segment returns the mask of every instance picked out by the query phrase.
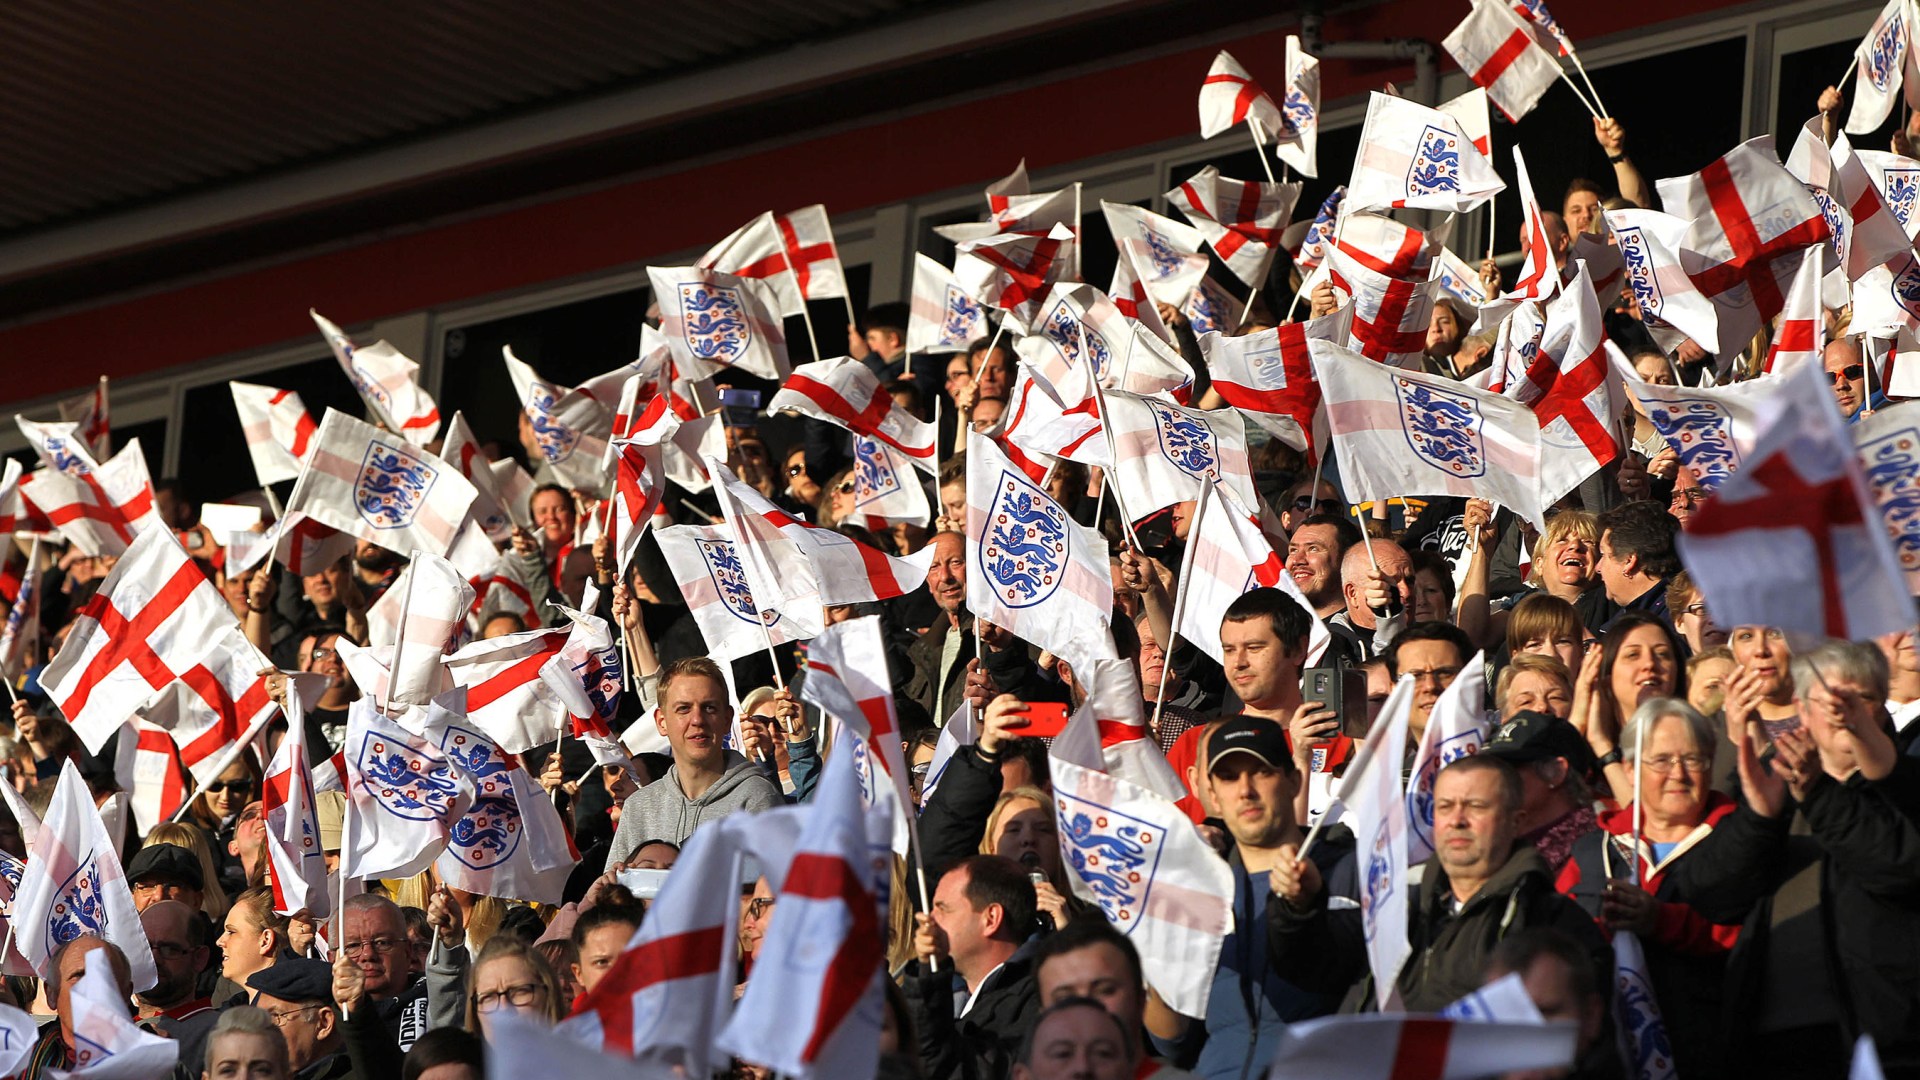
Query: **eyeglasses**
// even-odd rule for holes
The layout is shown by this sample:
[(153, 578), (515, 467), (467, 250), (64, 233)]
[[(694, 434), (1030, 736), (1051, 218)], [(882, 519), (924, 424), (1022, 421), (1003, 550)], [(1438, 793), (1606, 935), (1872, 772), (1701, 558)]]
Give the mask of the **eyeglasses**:
[(1460, 667), (1442, 667), (1423, 671), (1402, 671), (1401, 675), (1413, 678), (1417, 684), (1424, 681), (1431, 680), (1442, 685), (1446, 685), (1459, 675)]
[(254, 782), (248, 779), (238, 779), (236, 780), (217, 780), (207, 785), (206, 791), (211, 794), (218, 794), (230, 791), (237, 794), (244, 794), (251, 793), (254, 789)]
[(1324, 512), (1339, 512), (1341, 506), (1336, 500), (1328, 499), (1322, 499), (1316, 500), (1310, 496), (1303, 496), (1295, 497), (1289, 507), (1296, 512), (1306, 512), (1317, 508)]
[(770, 897), (753, 898), (748, 905), (748, 913), (750, 917), (757, 919), (762, 918), (765, 914), (775, 903), (775, 899)]
[(1673, 492), (1670, 500), (1670, 504), (1683, 504), (1689, 507), (1696, 506), (1706, 501), (1710, 493), (1703, 489), (1695, 488), (1686, 489), (1676, 488)]
[(324, 647), (316, 647), (310, 651), (309, 656), (310, 660), (317, 661), (334, 659), (339, 655), (336, 649)]
[(280, 1011), (268, 1010), (268, 1014), (276, 1026), (284, 1027), (290, 1019), (318, 1008), (326, 1007), (319, 1005), (308, 1005)]
[(1646, 765), (1653, 772), (1664, 775), (1672, 772), (1677, 764), (1682, 766), (1690, 773), (1701, 773), (1707, 770), (1711, 763), (1711, 758), (1701, 754), (1686, 754), (1682, 755), (1662, 754), (1646, 758)]
[(856, 486), (852, 480), (846, 480), (836, 487), (836, 492), (840, 494), (851, 494), (855, 492)]
[(390, 954), (405, 943), (402, 939), (390, 937), (381, 937), (364, 941), (350, 941), (343, 944), (343, 950), (347, 955), (352, 956), (366, 951), (370, 948), (375, 952), (382, 954)]
[(1830, 385), (1836, 385), (1840, 377), (1844, 377), (1849, 381), (1858, 381), (1864, 376), (1864, 364), (1851, 364), (1837, 371), (1829, 371), (1825, 372)]
[(1688, 605), (1681, 609), (1683, 614), (1701, 618), (1707, 617), (1707, 606), (1702, 602), (1697, 602)]
[(473, 1001), (478, 1012), (489, 1013), (508, 1005), (517, 1008), (523, 1008), (532, 1004), (538, 995), (544, 991), (544, 987), (536, 983), (527, 983), (510, 986), (499, 990), (474, 995)]

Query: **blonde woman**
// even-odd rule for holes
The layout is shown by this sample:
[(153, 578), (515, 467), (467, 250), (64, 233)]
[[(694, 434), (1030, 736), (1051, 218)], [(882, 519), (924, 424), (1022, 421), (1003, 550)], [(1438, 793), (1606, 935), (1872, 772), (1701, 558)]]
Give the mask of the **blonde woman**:
[(1057, 823), (1051, 799), (1038, 787), (1024, 785), (1003, 793), (996, 802), (987, 820), (978, 853), (1002, 856), (1021, 864), (1029, 873), (1043, 875), (1045, 880), (1035, 882), (1037, 904), (1040, 912), (1051, 920), (1056, 929), (1064, 928), (1070, 917), (1068, 894), (1057, 834)]
[[(1572, 603), (1584, 627), (1599, 626), (1606, 604), (1604, 589), (1598, 588), (1598, 531), (1595, 514), (1578, 510), (1563, 510), (1548, 517), (1546, 529), (1535, 542), (1523, 597), (1542, 592)], [(1504, 635), (1512, 604), (1503, 602), (1498, 609), (1490, 602), (1489, 585), (1492, 549), (1499, 535), (1492, 523), (1493, 507), (1481, 499), (1468, 501), (1464, 522), (1470, 544), (1477, 543), (1460, 590), (1458, 625), (1481, 647), (1493, 647)]]

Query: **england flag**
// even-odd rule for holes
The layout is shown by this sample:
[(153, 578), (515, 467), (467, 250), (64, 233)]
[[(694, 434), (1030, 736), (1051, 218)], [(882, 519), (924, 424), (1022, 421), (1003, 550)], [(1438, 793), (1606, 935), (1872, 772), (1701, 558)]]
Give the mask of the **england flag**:
[(16, 891), (13, 916), (16, 945), (42, 979), (55, 980), (54, 954), (61, 946), (83, 935), (98, 936), (120, 947), (127, 957), (135, 991), (149, 989), (157, 980), (152, 951), (132, 899), (122, 864), (90, 791), (73, 761), (63, 762), (59, 779)]
[(1115, 390), (1105, 393), (1105, 418), (1113, 443), (1115, 466), (1113, 479), (1119, 484), (1126, 512), (1138, 520), (1177, 503), (1198, 499), (1204, 484), (1210, 483), (1230, 490), (1249, 506), (1257, 501), (1246, 451), (1245, 423), (1236, 411), (1187, 409), (1165, 401)]
[[(341, 872), (353, 879), (413, 876), (433, 864), (472, 805), (475, 796), (472, 780), (427, 736), (410, 731), (380, 714), (367, 694), (351, 705), (344, 748), (349, 796)], [(428, 730), (448, 722), (435, 714), (461, 715), (464, 691), (457, 689), (439, 697), (425, 710)]]
[(1226, 609), (1241, 596), (1258, 587), (1273, 587), (1285, 593), (1309, 614), (1308, 665), (1316, 663), (1332, 639), (1329, 631), (1286, 571), (1283, 560), (1257, 526), (1248, 507), (1223, 488), (1211, 487), (1195, 510), (1188, 554), (1183, 562), (1175, 600), (1175, 633), (1219, 663), (1225, 660), (1219, 631)]
[(1920, 506), (1920, 407), (1905, 403), (1880, 410), (1851, 427), (1857, 456), (1912, 593), (1920, 596), (1920, 514), (1914, 509)]
[(1418, 367), (1424, 355), (1439, 267), (1430, 259), (1424, 259), (1417, 278), (1397, 277), (1351, 254), (1345, 242), (1330, 251), (1326, 265), (1337, 298), (1352, 306), (1348, 343), (1357, 352), (1384, 367)]
[(388, 696), (376, 703), (384, 712), (390, 706), (424, 706), (451, 686), (441, 662), (471, 608), (476, 595), (462, 572), (448, 560), (417, 550), (412, 558), (383, 598), (399, 595), (397, 624), (392, 628), (393, 661)]
[(1762, 413), (1776, 397), (1777, 380), (1756, 380), (1719, 387), (1664, 386), (1644, 382), (1621, 355), (1615, 354), (1614, 364), (1625, 389), (1639, 404), (1644, 415), (1679, 457), (1679, 461), (1706, 491), (1715, 489), (1733, 473), (1752, 452)]
[(1478, 652), (1433, 706), (1417, 748), (1407, 783), (1407, 865), (1417, 865), (1433, 855), (1433, 787), (1439, 770), (1454, 761), (1477, 752), (1487, 739), (1490, 725), (1485, 705), (1486, 695), (1484, 654)]
[(661, 313), (660, 332), (666, 338), (675, 364), (683, 370), (704, 374), (715, 366), (736, 367), (749, 374), (771, 380), (783, 379), (789, 371), (788, 354), (776, 298), (767, 283), (699, 267), (649, 267), (648, 278)]
[(1543, 455), (1540, 468), (1543, 503), (1554, 503), (1620, 454), (1620, 439), (1615, 418), (1622, 414), (1626, 403), (1609, 361), (1606, 332), (1584, 262), (1561, 296), (1547, 307), (1545, 332), (1533, 365), (1528, 369), (1527, 384), (1541, 391), (1536, 398), (1520, 397), (1535, 412)]
[(1319, 446), (1313, 432), (1322, 394), (1313, 373), (1308, 340), (1313, 337), (1345, 341), (1346, 320), (1339, 312), (1310, 322), (1293, 323), (1241, 336), (1210, 333), (1198, 341), (1211, 375), (1211, 384), (1225, 401), (1249, 420), (1295, 449), (1311, 451)]
[(906, 347), (909, 353), (946, 353), (964, 351), (974, 342), (990, 335), (991, 328), (982, 305), (961, 288), (948, 268), (925, 254), (916, 253), (914, 281)]
[(179, 673), (179, 678), (158, 691), (138, 712), (146, 722), (164, 731), (177, 746), (179, 759), (200, 785), (213, 782), (238, 752), (237, 747), (253, 741), (276, 710), (263, 671), (271, 667), (271, 662), (250, 643), (237, 625), (228, 624), (207, 646), (197, 661)]
[(297, 477), (317, 427), (296, 392), (233, 380), (229, 385), (258, 480), (264, 486)]
[(1634, 209), (1603, 212), (1625, 266), (1626, 281), (1636, 313), (1662, 350), (1670, 352), (1688, 339), (1710, 350), (1719, 337), (1717, 308), (1688, 275), (1682, 261), (1689, 228), (1688, 220), (1651, 210)]
[(1390, 1013), (1328, 1016), (1286, 1026), (1268, 1074), (1273, 1078), (1325, 1080), (1375, 1080), (1386, 1077), (1426, 1080), (1467, 1080), (1532, 1070), (1564, 1070), (1575, 1062), (1580, 1034), (1577, 1023), (1494, 1022)]
[(1317, 136), (1321, 84), (1318, 59), (1305, 52), (1298, 36), (1289, 34), (1286, 40), (1286, 88), (1280, 103), (1283, 125), (1277, 136), (1276, 153), (1285, 164), (1309, 177), (1317, 177)]
[(678, 525), (656, 531), (661, 550), (713, 659), (726, 663), (765, 649), (770, 641), (776, 645), (814, 637), (823, 629), (817, 615), (808, 620), (808, 613), (797, 608), (790, 614), (761, 608), (756, 599), (731, 533), (725, 526)]
[(715, 246), (696, 262), (697, 267), (727, 272), (736, 276), (764, 281), (777, 299), (779, 313), (784, 317), (802, 315), (806, 300), (840, 298), (848, 295), (841, 263), (824, 206), (817, 204), (783, 215), (764, 212)]
[(310, 315), (369, 411), (368, 418), (416, 447), (423, 447), (435, 440), (441, 424), (441, 416), (432, 398), (418, 384), (419, 365), (383, 340), (367, 346), (358, 346), (335, 324), (310, 309)]
[(1063, 277), (1068, 266), (1061, 247), (1072, 242), (1076, 232), (1063, 224), (1055, 224), (1043, 234), (999, 233), (957, 244), (953, 278), (973, 299), (985, 305), (1006, 311), (1023, 326), (1029, 325), (1054, 283)]
[(477, 490), (453, 465), (402, 439), (330, 409), (322, 421), (309, 458), (286, 504), (287, 514), (304, 513), (310, 520), (394, 551), (422, 550), (446, 556), (453, 548), (477, 498)]
[(471, 512), (474, 520), (492, 541), (504, 543), (510, 540), (515, 518), (506, 506), (490, 462), (482, 451), (480, 442), (471, 429), (461, 412), (456, 410), (448, 423), (440, 454), (443, 460), (457, 468), (476, 489), (476, 499)]
[(1825, 346), (1825, 313), (1821, 298), (1821, 286), (1825, 273), (1822, 244), (1807, 247), (1763, 364), (1763, 370), (1770, 375), (1785, 375), (1800, 364), (1819, 363)]
[(801, 697), (848, 726), (857, 736), (853, 744), (864, 804), (885, 811), (893, 822), (893, 852), (907, 856), (916, 818), (880, 621), (879, 616), (868, 616), (831, 625), (809, 643)]
[[(1198, 229), (1132, 204), (1102, 200), (1102, 213), (1116, 244), (1124, 253), (1131, 247), (1137, 256), (1132, 261), (1141, 282), (1155, 302), (1177, 305), (1185, 301), (1198, 277), (1205, 274), (1205, 260), (1200, 248), (1206, 239)], [(1119, 290), (1110, 288), (1109, 293), (1117, 297)], [(1194, 262), (1197, 256), (1199, 260), (1197, 271)]]
[(880, 532), (894, 524), (901, 523), (925, 527), (929, 521), (931, 510), (925, 487), (910, 458), (883, 442), (857, 435), (854, 440), (855, 515), (866, 520), (869, 531)]
[(313, 778), (306, 747), (305, 707), (295, 686), (288, 696), (288, 730), (270, 762), (263, 782), (261, 813), (265, 828), (265, 845), (270, 862), (274, 910), (283, 915), (306, 914), (323, 921), (331, 912), (330, 878), (321, 845)]
[(554, 803), (516, 757), (505, 753), (465, 718), (451, 712), (435, 711), (426, 735), (473, 787), (474, 799), (450, 832), (446, 846), (432, 864), (437, 877), (453, 888), (467, 892), (546, 904), (558, 904), (567, 878), (579, 860)]
[(1614, 1015), (1628, 1059), (1627, 1064), (1631, 1080), (1677, 1080), (1671, 1045), (1654, 991), (1650, 972), (1638, 937), (1630, 931), (1618, 930), (1613, 935), (1615, 995), (1613, 999)]
[(502, 347), (502, 357), (543, 462), (565, 487), (604, 495), (608, 479), (601, 465), (611, 433), (612, 417), (609, 407), (583, 392), (542, 380), (534, 370), (515, 356), (510, 345)]
[(1285, 121), (1273, 99), (1228, 52), (1222, 51), (1217, 54), (1200, 90), (1199, 99), (1200, 132), (1203, 138), (1209, 138), (1245, 123), (1252, 126), (1256, 143), (1263, 145), (1285, 127)]
[[(95, 949), (84, 955), (85, 970), (66, 996), (73, 1015), (63, 1018), (72, 1033), (73, 1071), (67, 1072), (49, 1067), (45, 1076), (105, 1080), (137, 1080), (174, 1075), (181, 1067), (182, 1040), (156, 1034), (134, 1021), (106, 950)], [(135, 990), (144, 989), (135, 965)], [(151, 971), (151, 958), (144, 960)], [(129, 955), (129, 964), (139, 964)]]
[(556, 660), (570, 633), (566, 628), (537, 629), (471, 642), (442, 661), (455, 686), (466, 689), (463, 718), (508, 753), (520, 754), (540, 745), (552, 743), (565, 721), (566, 705), (542, 676), (542, 671)]
[(1396, 992), (1397, 976), (1412, 950), (1408, 935), (1408, 815), (1401, 775), (1413, 701), (1413, 678), (1403, 675), (1389, 696), (1368, 737), (1365, 750), (1349, 766), (1336, 796), (1357, 843), (1356, 856), (1366, 868), (1359, 899), (1369, 962), (1377, 1005), (1384, 1010)]
[[(1881, 127), (1901, 95), (1912, 51), (1914, 9), (1911, 0), (1889, 0), (1855, 50), (1854, 59), (1858, 74), (1854, 84), (1854, 101), (1844, 129), (1849, 134), (1870, 135)], [(1920, 88), (1907, 85), (1906, 98), (1910, 104), (1920, 93)]]
[(570, 623), (569, 633), (555, 661), (542, 668), (542, 674), (565, 704), (572, 723), (572, 733), (584, 742), (599, 765), (627, 765), (630, 756), (621, 748), (610, 727), (616, 718), (625, 677), (621, 654), (614, 634), (606, 619), (588, 613), (598, 608), (598, 588), (590, 580), (584, 587), (582, 602), (586, 612), (555, 603)]
[(1472, 210), (1505, 189), (1505, 185), (1455, 117), (1402, 98), (1375, 92), (1371, 97), (1347, 194), (1347, 208), (1353, 211), (1410, 208), (1436, 209), (1460, 213)]
[(1553, 295), (1560, 283), (1559, 269), (1546, 230), (1545, 218), (1535, 194), (1520, 147), (1515, 144), (1513, 151), (1518, 186), (1522, 202), (1524, 226), (1524, 262), (1514, 287), (1501, 295), (1504, 300), (1527, 300), (1542, 301)]
[(1549, 87), (1560, 77), (1560, 64), (1536, 39), (1529, 26), (1506, 0), (1475, 0), (1470, 14), (1443, 39), (1443, 48), (1477, 86), (1485, 89), (1490, 100), (1514, 123), (1530, 112)]
[(1298, 182), (1271, 185), (1224, 178), (1215, 167), (1209, 165), (1165, 195), (1171, 204), (1180, 209), (1236, 277), (1251, 287), (1258, 287), (1263, 281), (1303, 186)]
[(800, 365), (768, 403), (768, 413), (795, 413), (845, 428), (857, 434), (876, 439), (905, 455), (931, 476), (936, 470), (934, 425), (914, 417), (895, 403), (876, 375), (863, 363), (845, 356)]
[(754, 538), (778, 536), (789, 543), (811, 569), (790, 583), (783, 579), (778, 591), (790, 600), (817, 594), (819, 603), (831, 606), (888, 600), (922, 587), (933, 556), (931, 547), (904, 558), (890, 556), (834, 531), (800, 521), (774, 505), (754, 489), (740, 482), (726, 466), (709, 460), (726, 520)]

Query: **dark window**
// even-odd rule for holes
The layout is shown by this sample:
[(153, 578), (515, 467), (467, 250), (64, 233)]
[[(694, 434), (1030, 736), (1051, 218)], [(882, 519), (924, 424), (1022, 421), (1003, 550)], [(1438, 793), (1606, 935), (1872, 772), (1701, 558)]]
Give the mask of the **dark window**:
[[(196, 502), (218, 502), (259, 487), (228, 383), (224, 381), (191, 388), (183, 396), (178, 470), (188, 498)], [(359, 418), (365, 415), (364, 404), (330, 353), (323, 353), (320, 357), (239, 377), (235, 380), (297, 392), (317, 425), (330, 407)], [(157, 459), (159, 445), (148, 446), (144, 432), (141, 438), (151, 461)], [(290, 493), (291, 481), (276, 488), (283, 497)], [(154, 479), (162, 478), (156, 467)]]
[[(1787, 157), (1798, 134), (1808, 120), (1817, 114), (1819, 94), (1847, 70), (1858, 42), (1851, 39), (1780, 55), (1777, 110), (1773, 129), (1782, 161)], [(1856, 149), (1889, 150), (1889, 137), (1904, 114), (1903, 108), (1897, 103), (1879, 129), (1872, 134), (1847, 136)], [(1845, 99), (1836, 122), (1844, 126), (1853, 100), (1853, 81), (1843, 87)]]

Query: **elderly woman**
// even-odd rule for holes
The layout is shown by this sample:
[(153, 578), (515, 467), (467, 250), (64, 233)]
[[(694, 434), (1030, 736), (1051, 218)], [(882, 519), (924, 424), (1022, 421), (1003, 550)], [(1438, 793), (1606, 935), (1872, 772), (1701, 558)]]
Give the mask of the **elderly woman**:
[(1516, 598), (1492, 603), (1488, 593), (1493, 548), (1498, 536), (1491, 506), (1480, 499), (1469, 501), (1464, 528), (1480, 537), (1460, 590), (1460, 623), (1481, 645), (1490, 647), (1506, 635), (1514, 607), (1509, 605), (1537, 595), (1551, 595), (1573, 605), (1581, 625), (1590, 629), (1601, 626), (1610, 610), (1597, 571), (1598, 534), (1594, 514), (1570, 509), (1554, 514), (1532, 548), (1530, 569), (1525, 582), (1527, 589)]
[(1502, 670), (1496, 682), (1495, 702), (1498, 713), (1503, 721), (1522, 711), (1540, 712), (1562, 719), (1567, 719), (1572, 709), (1572, 677), (1567, 667), (1554, 657), (1521, 653)]
[(1666, 1025), (1678, 1074), (1689, 1078), (1725, 1075), (1720, 1007), (1727, 957), (1740, 932), (1737, 926), (1715, 924), (1695, 911), (1668, 872), (1736, 809), (1733, 800), (1709, 788), (1717, 741), (1711, 724), (1683, 700), (1662, 696), (1640, 703), (1622, 735), (1625, 764), (1637, 779), (1638, 801), (1599, 815), (1600, 830), (1579, 839), (1558, 878), (1558, 888), (1589, 911), (1606, 931), (1629, 930), (1638, 935), (1647, 959), (1647, 972)]

